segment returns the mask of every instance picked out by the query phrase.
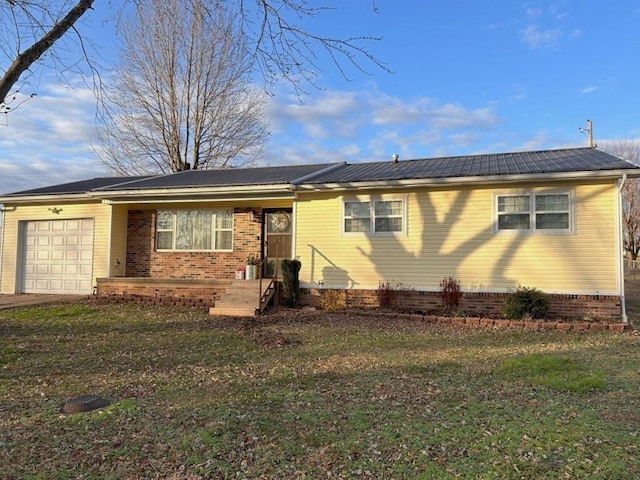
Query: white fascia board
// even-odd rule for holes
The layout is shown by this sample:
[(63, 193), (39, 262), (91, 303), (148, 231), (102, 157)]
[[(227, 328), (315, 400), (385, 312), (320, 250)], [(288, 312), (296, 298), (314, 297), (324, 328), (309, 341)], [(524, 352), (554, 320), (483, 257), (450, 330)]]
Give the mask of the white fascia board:
[(411, 179), (380, 181), (296, 185), (295, 189), (299, 191), (316, 191), (366, 189), (403, 188), (447, 185), (456, 186), (462, 186), (471, 184), (482, 185), (512, 183), (519, 183), (549, 181), (570, 181), (584, 179), (617, 179), (626, 173), (628, 177), (640, 177), (640, 169), (635, 170), (616, 170), (585, 172), (570, 172), (547, 174), (526, 174), (462, 177)]
[(173, 188), (129, 190), (97, 191), (89, 192), (89, 195), (95, 198), (107, 200), (111, 198), (115, 198), (120, 199), (129, 198), (133, 200), (137, 199), (152, 198), (156, 199), (165, 198), (169, 199), (173, 197), (198, 197), (203, 198), (209, 195), (225, 195), (229, 194), (238, 196), (244, 194), (251, 196), (257, 193), (273, 193), (277, 192), (286, 193), (291, 193), (291, 186), (288, 184), (280, 184), (278, 185), (249, 185), (221, 187), (207, 187)]
[(92, 200), (97, 200), (84, 193), (79, 194), (56, 194), (36, 195), (12, 196), (0, 197), (0, 203), (7, 205), (31, 204), (35, 203), (50, 204), (56, 202), (68, 202)]
[(112, 198), (102, 199), (103, 204), (115, 205), (122, 204), (132, 205), (155, 204), (173, 204), (186, 203), (237, 202), (280, 200), (289, 200), (293, 201), (296, 198), (292, 192), (287, 192), (287, 194), (277, 195), (270, 195), (266, 194), (256, 195), (226, 195), (222, 197), (219, 195), (214, 195), (194, 197), (182, 197), (176, 196), (160, 197)]

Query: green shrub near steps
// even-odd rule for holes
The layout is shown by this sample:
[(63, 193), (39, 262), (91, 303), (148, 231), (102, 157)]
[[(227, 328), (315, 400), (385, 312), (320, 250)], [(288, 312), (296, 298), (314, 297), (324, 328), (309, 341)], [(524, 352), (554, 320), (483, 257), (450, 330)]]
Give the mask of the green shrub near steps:
[(547, 317), (549, 309), (549, 301), (547, 295), (535, 288), (530, 288), (519, 286), (517, 289), (509, 294), (503, 308), (503, 313), (507, 319), (519, 320), (524, 318), (543, 319)]
[(283, 278), (283, 294), (289, 307), (294, 307), (297, 305), (299, 297), (299, 272), (301, 268), (301, 262), (295, 259), (291, 260), (287, 259), (282, 259), (281, 266)]

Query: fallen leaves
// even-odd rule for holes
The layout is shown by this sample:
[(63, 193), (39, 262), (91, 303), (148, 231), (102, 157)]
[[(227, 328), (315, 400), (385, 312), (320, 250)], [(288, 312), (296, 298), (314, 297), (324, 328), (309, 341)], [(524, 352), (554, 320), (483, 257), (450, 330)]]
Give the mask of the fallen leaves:
[[(0, 352), (7, 352), (0, 366), (0, 477), (15, 478), (279, 478), (546, 478), (631, 478), (640, 476), (637, 442), (640, 358), (635, 336), (477, 329), (340, 312), (303, 312), (284, 309), (256, 319), (213, 319), (195, 310), (101, 305), (71, 309), (39, 309), (35, 315), (0, 313)], [(578, 395), (527, 384), (500, 371), (505, 360), (531, 354), (562, 355), (585, 365), (596, 365), (606, 373), (607, 388)], [(71, 416), (58, 415), (56, 408), (71, 392), (102, 391), (113, 402), (106, 408)]]

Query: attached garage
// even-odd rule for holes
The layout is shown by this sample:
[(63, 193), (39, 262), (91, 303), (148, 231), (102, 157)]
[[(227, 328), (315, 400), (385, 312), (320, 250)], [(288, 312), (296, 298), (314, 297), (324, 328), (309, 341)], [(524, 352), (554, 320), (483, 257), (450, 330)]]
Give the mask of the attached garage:
[(90, 294), (92, 290), (94, 235), (94, 220), (89, 218), (80, 219), (40, 220), (22, 222), (22, 263), (19, 270), (20, 290), (23, 293), (78, 294)]

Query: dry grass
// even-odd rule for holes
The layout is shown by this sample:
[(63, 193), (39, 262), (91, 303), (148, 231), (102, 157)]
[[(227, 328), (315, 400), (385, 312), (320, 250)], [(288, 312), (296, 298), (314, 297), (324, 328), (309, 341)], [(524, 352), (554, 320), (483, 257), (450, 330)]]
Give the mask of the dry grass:
[[(466, 328), (331, 312), (281, 311), (258, 319), (214, 319), (197, 310), (82, 304), (19, 309), (0, 313), (0, 479), (48, 479), (226, 478), (261, 479), (550, 478), (640, 478), (640, 453), (637, 440), (640, 430), (640, 336), (625, 334)], [(111, 406), (82, 414), (62, 415), (57, 409), (66, 398), (93, 392), (111, 398)], [(631, 310), (637, 319), (640, 305), (633, 298)]]

